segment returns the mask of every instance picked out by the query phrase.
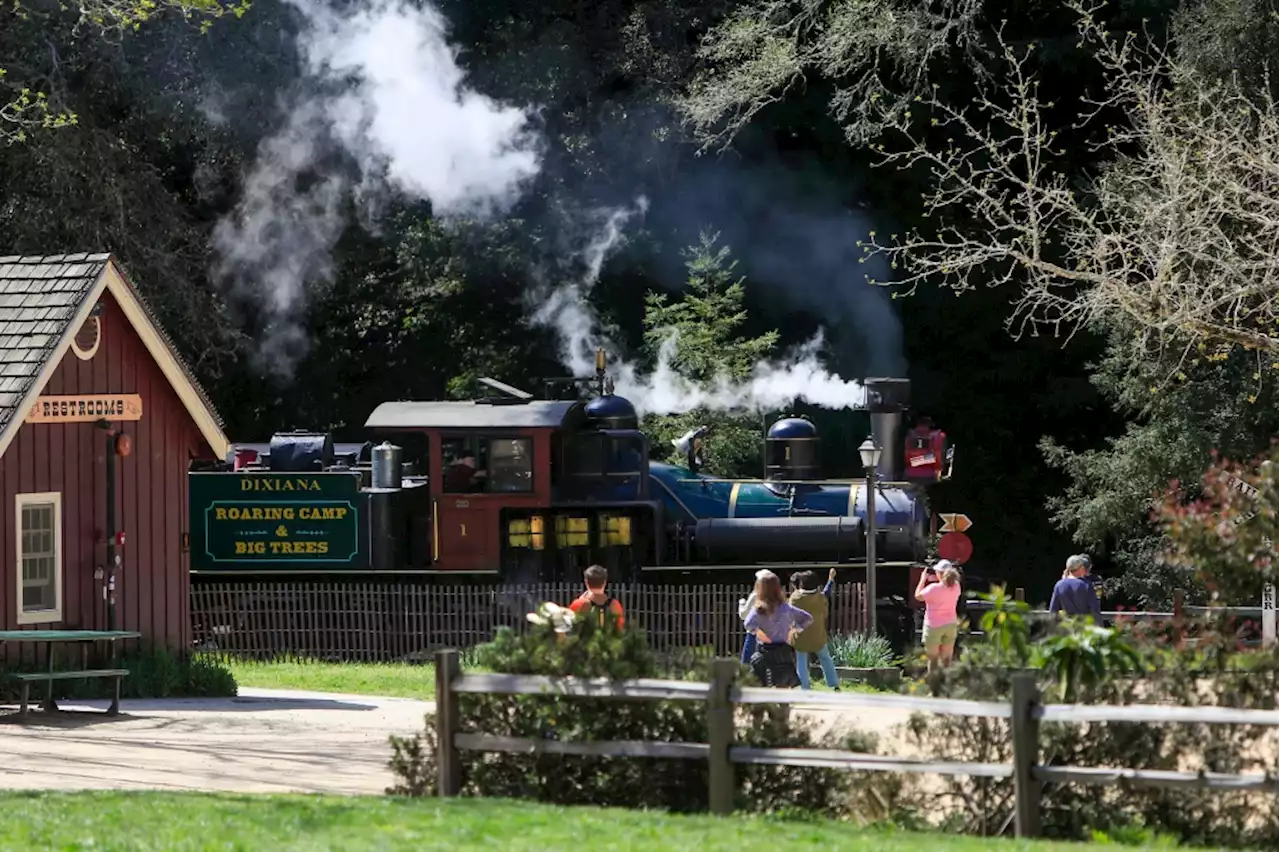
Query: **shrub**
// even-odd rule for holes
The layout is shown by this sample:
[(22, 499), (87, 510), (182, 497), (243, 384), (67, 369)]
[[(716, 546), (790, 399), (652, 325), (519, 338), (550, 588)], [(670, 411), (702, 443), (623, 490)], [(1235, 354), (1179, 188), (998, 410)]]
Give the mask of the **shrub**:
[(1117, 675), (1144, 669), (1144, 659), (1117, 629), (1094, 625), (1091, 619), (1069, 619), (1039, 646), (1038, 658), (1044, 669), (1057, 681), (1056, 694), (1063, 702), (1074, 703), (1080, 690), (1098, 688)]
[[(196, 654), (178, 654), (159, 646), (144, 646), (120, 655), (112, 665), (131, 672), (121, 680), (121, 698), (234, 697), (239, 689), (232, 672), (214, 658)], [(103, 679), (54, 681), (54, 699), (102, 699), (111, 697), (113, 687), (110, 681)], [(8, 670), (16, 672), (44, 671), (44, 666), (18, 665)], [(10, 698), (15, 700), (17, 690), (13, 685), (5, 685)], [(60, 671), (79, 667), (64, 665), (55, 666)]]
[[(694, 760), (461, 752), (463, 795), (517, 797), (561, 804), (587, 804), (694, 811), (707, 809), (707, 764)], [(574, 741), (643, 741), (704, 743), (708, 740), (703, 702), (574, 699), (558, 696), (459, 695), (458, 702), (463, 731), (510, 737)], [(655, 676), (661, 670), (642, 633), (630, 627), (621, 631), (598, 625), (595, 619), (577, 619), (569, 633), (557, 635), (550, 626), (537, 626), (522, 635), (505, 628), (476, 653), (479, 663), (494, 672), (619, 679)], [(838, 811), (845, 797), (844, 777), (837, 771), (794, 767), (738, 766), (738, 807), (749, 810), (786, 813)], [(393, 737), (391, 767), (399, 782), (387, 792), (399, 795), (431, 795), (436, 791), (434, 718), (428, 717), (425, 732), (410, 738)], [(785, 708), (753, 706), (739, 711), (737, 743), (744, 746), (805, 747), (813, 745), (812, 736), (798, 728)], [(688, 679), (709, 680), (709, 660), (683, 673)], [(755, 683), (748, 669), (740, 666), (739, 679)]]
[(1164, 534), (1167, 545), (1161, 559), (1168, 565), (1193, 570), (1196, 581), (1208, 590), (1210, 598), (1219, 604), (1257, 605), (1264, 583), (1276, 581), (1278, 504), (1278, 449), (1274, 442), (1269, 452), (1257, 458), (1252, 465), (1244, 466), (1217, 459), (1204, 475), (1200, 499), (1186, 502), (1176, 481), (1152, 515)]
[[(1076, 644), (1029, 655), (1031, 665), (1058, 658), (1049, 668), (1035, 668), (1046, 702), (1058, 697), (1064, 670), (1075, 701), (1092, 704), (1214, 705), (1272, 710), (1276, 708), (1277, 652), (1236, 654), (1236, 637), (1215, 632), (1203, 625), (1199, 644), (1192, 649), (1169, 643), (1162, 626), (1136, 626), (1106, 639), (1106, 654), (1083, 650)], [(1121, 784), (1106, 786), (1046, 784), (1042, 800), (1042, 825), (1046, 836), (1086, 840), (1097, 830), (1116, 838), (1132, 834), (1134, 825), (1154, 836), (1173, 836), (1196, 845), (1275, 848), (1279, 840), (1274, 794), (1149, 788)], [(1234, 773), (1274, 770), (1275, 730), (1255, 726), (1130, 723), (1046, 723), (1041, 726), (1041, 762), (1047, 765), (1109, 766), (1148, 770), (1207, 771)], [(924, 752), (942, 761), (1005, 763), (1011, 760), (1009, 725), (1003, 720), (915, 716), (907, 729), (911, 740)], [(944, 798), (954, 805), (960, 831), (985, 835), (1006, 831), (1013, 808), (1011, 780), (952, 777), (944, 780)], [(940, 674), (934, 688), (946, 696), (982, 700), (1008, 700), (1012, 669), (989, 664), (994, 654), (982, 647)], [(1131, 652), (1140, 657), (1138, 671), (1133, 670)]]
[(894, 656), (892, 646), (887, 638), (879, 635), (863, 634), (835, 634), (829, 638), (829, 648), (837, 666), (860, 668), (887, 668), (893, 665)]

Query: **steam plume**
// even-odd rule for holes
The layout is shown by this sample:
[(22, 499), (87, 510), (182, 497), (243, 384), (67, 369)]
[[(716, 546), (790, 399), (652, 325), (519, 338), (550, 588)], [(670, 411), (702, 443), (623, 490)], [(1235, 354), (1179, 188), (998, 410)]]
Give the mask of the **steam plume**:
[(676, 414), (699, 408), (714, 410), (773, 410), (801, 401), (831, 409), (862, 407), (866, 401), (865, 388), (857, 382), (844, 380), (823, 367), (818, 356), (824, 340), (821, 332), (788, 357), (772, 362), (759, 362), (748, 380), (736, 383), (722, 379), (710, 385), (698, 385), (682, 379), (672, 367), (679, 336), (671, 333), (660, 348), (657, 367), (650, 376), (639, 376), (632, 364), (624, 363), (615, 368), (617, 393), (627, 398), (641, 413)]
[[(339, 11), (318, 0), (287, 0), (302, 16), (298, 44), (306, 78), (281, 129), (261, 143), (239, 207), (215, 229), (216, 274), (237, 294), (251, 297), (262, 314), (264, 337), (258, 353), (265, 365), (286, 378), (306, 352), (305, 310), (311, 290), (333, 279), (332, 249), (342, 233), (353, 201), (369, 216), (392, 193), (430, 202), (434, 216), (496, 216), (508, 212), (540, 168), (540, 145), (528, 110), (502, 105), (468, 87), (454, 49), (446, 41), (446, 22), (433, 6), (401, 0), (377, 0)], [(819, 362), (820, 337), (778, 363), (759, 365), (746, 383), (696, 387), (682, 381), (671, 367), (675, 338), (661, 348), (656, 370), (645, 376), (608, 341), (588, 298), (606, 260), (624, 241), (627, 226), (648, 212), (648, 200), (640, 197), (631, 207), (596, 211), (574, 256), (580, 268), (560, 278), (574, 283), (535, 291), (535, 320), (558, 331), (561, 361), (576, 375), (590, 374), (597, 346), (612, 352), (618, 389), (643, 411), (674, 413), (701, 407), (723, 409), (782, 406), (796, 398), (835, 408), (862, 404), (862, 387), (825, 371)]]
[[(307, 73), (306, 88), (315, 93), (298, 101), (281, 131), (263, 141), (245, 185), (244, 197), (232, 216), (218, 224), (215, 233), (216, 273), (237, 294), (252, 296), (264, 314), (266, 336), (258, 354), (269, 367), (287, 377), (305, 352), (307, 338), (302, 323), (308, 289), (332, 278), (331, 252), (345, 225), (344, 200), (353, 188), (364, 203), (373, 204), (390, 189), (430, 202), (435, 216), (497, 215), (508, 211), (540, 164), (537, 142), (527, 111), (502, 105), (467, 87), (453, 48), (446, 41), (446, 22), (433, 7), (394, 0), (378, 0), (353, 11), (339, 12), (311, 0), (289, 0), (304, 19), (298, 42)], [(353, 163), (360, 183), (337, 176), (336, 153)]]
[(555, 330), (560, 341), (561, 362), (575, 376), (586, 376), (594, 370), (594, 351), (600, 347), (610, 353), (616, 392), (629, 400), (641, 414), (677, 414), (700, 408), (715, 410), (755, 410), (780, 408), (798, 400), (833, 409), (863, 406), (866, 398), (864, 388), (857, 382), (846, 381), (826, 370), (819, 360), (824, 337), (820, 333), (786, 358), (757, 364), (750, 379), (735, 383), (726, 378), (706, 386), (684, 380), (673, 367), (679, 338), (673, 329), (660, 348), (655, 369), (647, 374), (617, 351), (601, 330), (599, 319), (588, 299), (607, 258), (625, 242), (625, 227), (648, 212), (648, 199), (642, 196), (632, 206), (594, 211), (582, 247), (574, 253), (581, 269), (577, 279), (534, 297), (543, 303), (534, 314), (534, 320)]

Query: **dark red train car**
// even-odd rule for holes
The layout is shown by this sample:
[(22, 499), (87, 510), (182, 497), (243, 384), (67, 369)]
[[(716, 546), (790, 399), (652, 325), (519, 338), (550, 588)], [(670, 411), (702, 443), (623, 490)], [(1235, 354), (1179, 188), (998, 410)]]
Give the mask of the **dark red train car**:
[(188, 526), (187, 472), (191, 458), (222, 458), (230, 447), (212, 406), (115, 261), (107, 254), (0, 258), (0, 551), (13, 560), (0, 587), (0, 628), (130, 629), (140, 631), (146, 639), (178, 649), (189, 645), (189, 574), (185, 538)]

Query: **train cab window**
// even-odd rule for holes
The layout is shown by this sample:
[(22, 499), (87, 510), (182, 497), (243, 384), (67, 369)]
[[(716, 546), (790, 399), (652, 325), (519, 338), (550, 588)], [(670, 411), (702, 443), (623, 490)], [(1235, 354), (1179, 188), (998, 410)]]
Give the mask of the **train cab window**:
[(558, 479), (558, 490), (567, 499), (638, 499), (642, 494), (647, 462), (643, 438), (627, 434), (586, 432), (570, 436), (564, 441), (562, 474)]
[(488, 474), (487, 441), (476, 437), (443, 438), (441, 443), (442, 455), (442, 490), (447, 493), (476, 493), (485, 491), (485, 482)]
[(510, 493), (515, 492), (529, 492), (533, 490), (532, 477), (532, 451), (530, 438), (518, 439), (493, 439), (489, 441), (489, 467), (488, 490), (492, 492)]
[(526, 438), (485, 438), (477, 436), (447, 437), (442, 440), (442, 490), (446, 493), (501, 493), (528, 492), (533, 490), (531, 440)]

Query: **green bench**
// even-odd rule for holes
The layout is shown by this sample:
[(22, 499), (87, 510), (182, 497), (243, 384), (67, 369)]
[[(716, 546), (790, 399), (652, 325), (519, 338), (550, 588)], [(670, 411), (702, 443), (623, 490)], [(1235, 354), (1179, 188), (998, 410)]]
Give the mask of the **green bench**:
[[(112, 701), (106, 715), (118, 715), (122, 678), (130, 673), (126, 669), (102, 669), (100, 670), (86, 670), (31, 673), (16, 673), (8, 675), (9, 680), (17, 681), (20, 685), (20, 716), (25, 717), (28, 712), (30, 685), (35, 682), (48, 682), (88, 678), (110, 678), (114, 680)], [(45, 710), (57, 709), (50, 696), (45, 703)]]

